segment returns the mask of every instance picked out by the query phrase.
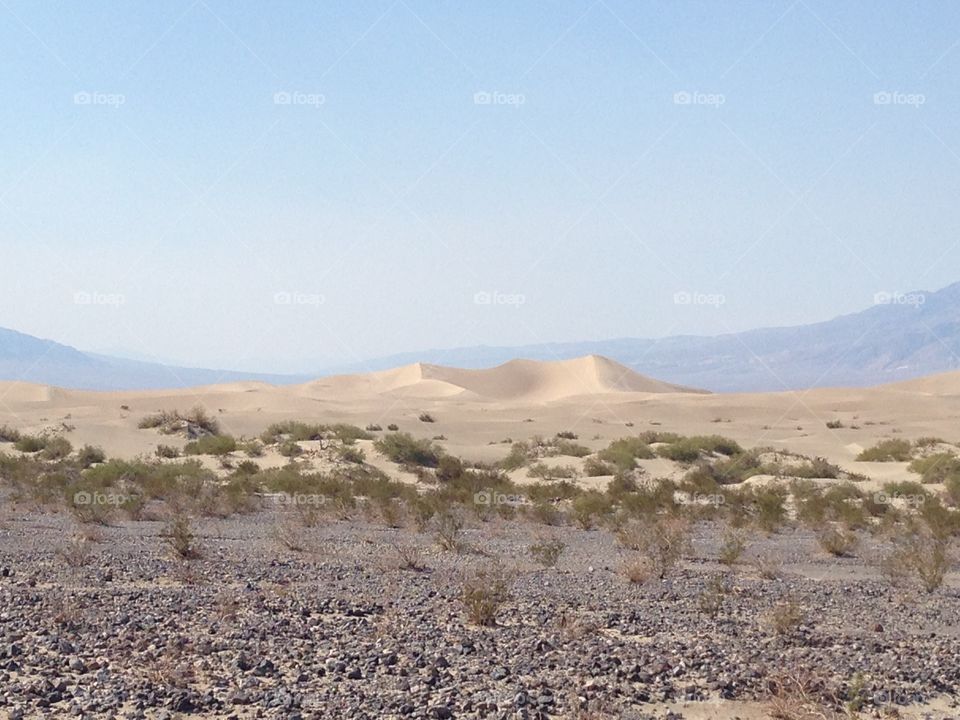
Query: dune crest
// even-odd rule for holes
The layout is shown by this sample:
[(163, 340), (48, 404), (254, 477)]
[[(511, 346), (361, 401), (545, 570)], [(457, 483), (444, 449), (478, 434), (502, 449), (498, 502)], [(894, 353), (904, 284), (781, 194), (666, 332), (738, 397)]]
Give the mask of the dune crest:
[(590, 355), (576, 359), (556, 361), (540, 361), (517, 359), (489, 369), (464, 369), (424, 363), (417, 363), (389, 370), (360, 375), (331, 377), (308, 384), (310, 391), (340, 392), (377, 395), (401, 393), (409, 397), (477, 399), (543, 403), (571, 397), (620, 393), (647, 393), (702, 392), (649, 378), (605, 357)]

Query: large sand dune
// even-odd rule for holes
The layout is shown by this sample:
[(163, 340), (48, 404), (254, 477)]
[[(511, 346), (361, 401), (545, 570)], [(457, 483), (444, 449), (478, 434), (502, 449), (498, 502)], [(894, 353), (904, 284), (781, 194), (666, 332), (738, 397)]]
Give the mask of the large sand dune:
[[(495, 461), (510, 450), (507, 441), (573, 430), (594, 450), (619, 437), (653, 428), (689, 434), (723, 434), (748, 447), (771, 445), (812, 456), (819, 456), (879, 479), (914, 478), (898, 463), (862, 465), (854, 460), (860, 450), (888, 437), (940, 436), (950, 441), (960, 440), (960, 372), (874, 388), (820, 389), (807, 392), (708, 394), (650, 379), (603, 357), (590, 356), (567, 361), (549, 362), (515, 360), (491, 369), (467, 370), (419, 363), (377, 373), (323, 378), (300, 386), (274, 386), (262, 383), (233, 383), (187, 389), (113, 392), (78, 391), (11, 382), (0, 383), (0, 422), (28, 431), (66, 428), (73, 444), (91, 443), (102, 446), (112, 455), (152, 454), (158, 443), (172, 440), (153, 431), (137, 429), (138, 420), (157, 410), (185, 410), (200, 404), (219, 418), (224, 431), (239, 436), (256, 436), (272, 422), (290, 419), (386, 426), (392, 423), (417, 436), (438, 437), (451, 452), (471, 459)], [(431, 413), (435, 423), (420, 422), (420, 414)], [(826, 428), (830, 420), (841, 420), (842, 428)]]

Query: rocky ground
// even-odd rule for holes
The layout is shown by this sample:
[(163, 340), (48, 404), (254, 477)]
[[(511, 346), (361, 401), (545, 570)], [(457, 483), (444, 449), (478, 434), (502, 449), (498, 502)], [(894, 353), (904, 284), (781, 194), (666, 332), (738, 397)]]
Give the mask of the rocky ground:
[[(955, 575), (934, 595), (894, 591), (869, 562), (879, 547), (867, 537), (854, 559), (823, 554), (808, 531), (786, 530), (772, 537), (754, 536), (742, 563), (730, 569), (716, 562), (719, 528), (698, 524), (692, 549), (667, 580), (630, 584), (620, 569), (625, 556), (608, 531), (552, 528), (499, 519), (465, 529), (466, 552), (441, 551), (430, 535), (355, 520), (326, 520), (314, 528), (297, 530), (299, 551), (277, 540), (275, 512), (195, 521), (194, 530), (203, 557), (189, 562), (171, 559), (161, 537), (162, 522), (124, 522), (98, 529), (88, 550), (70, 552), (77, 527), (69, 516), (16, 511), (0, 521), (0, 717), (454, 718), (772, 718), (771, 698), (794, 702), (801, 693), (855, 697), (849, 717), (960, 718), (960, 593)], [(499, 609), (494, 627), (470, 624), (461, 602), (463, 578), (497, 562), (509, 571), (512, 595)], [(556, 568), (537, 565), (527, 548), (545, 532), (566, 543)], [(764, 578), (751, 561), (758, 556), (781, 558), (780, 578)], [(771, 618), (784, 606), (801, 611), (794, 625), (776, 633)], [(400, 556), (418, 553), (422, 570), (401, 569)], [(835, 717), (824, 713), (793, 717)]]

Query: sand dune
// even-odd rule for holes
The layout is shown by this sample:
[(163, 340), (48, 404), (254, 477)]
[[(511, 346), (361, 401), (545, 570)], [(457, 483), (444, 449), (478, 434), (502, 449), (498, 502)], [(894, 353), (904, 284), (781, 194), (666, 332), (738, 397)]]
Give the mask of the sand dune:
[(362, 375), (332, 377), (302, 386), (311, 394), (324, 391), (366, 394), (382, 394), (401, 393), (407, 397), (472, 399), (524, 403), (546, 403), (574, 397), (618, 393), (648, 393), (701, 392), (649, 378), (607, 358), (593, 355), (569, 360), (547, 362), (519, 359), (488, 369), (463, 369), (423, 363), (418, 363), (394, 369)]

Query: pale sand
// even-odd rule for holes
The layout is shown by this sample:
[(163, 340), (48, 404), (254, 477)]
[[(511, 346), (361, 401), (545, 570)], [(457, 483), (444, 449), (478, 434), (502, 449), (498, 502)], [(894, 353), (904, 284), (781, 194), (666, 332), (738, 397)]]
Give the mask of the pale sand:
[[(419, 437), (445, 436), (440, 442), (449, 452), (471, 460), (496, 461), (508, 454), (510, 441), (569, 430), (578, 434), (580, 443), (597, 450), (613, 439), (651, 429), (691, 434), (719, 434), (734, 438), (746, 447), (771, 446), (811, 456), (822, 456), (850, 471), (865, 473), (877, 482), (916, 478), (903, 463), (856, 463), (858, 452), (884, 438), (939, 436), (951, 442), (960, 440), (955, 430), (960, 413), (960, 372), (867, 389), (821, 389), (802, 392), (734, 394), (706, 394), (647, 378), (605, 358), (591, 356), (568, 361), (544, 362), (517, 360), (489, 370), (467, 370), (420, 364), (370, 374), (324, 378), (298, 386), (277, 387), (261, 383), (234, 383), (181, 390), (120, 392), (88, 392), (9, 382), (0, 382), (0, 423), (35, 432), (65, 423), (75, 428), (66, 434), (75, 446), (86, 443), (102, 446), (109, 454), (127, 457), (152, 453), (158, 443), (183, 444), (183, 440), (136, 428), (141, 417), (161, 409), (186, 411), (198, 404), (220, 419), (224, 433), (255, 437), (271, 423), (287, 419), (321, 422), (376, 423), (386, 428), (390, 422)], [(670, 475), (671, 464), (650, 460), (652, 475)], [(555, 458), (550, 462), (580, 466), (575, 458)], [(842, 420), (842, 429), (827, 429), (826, 421)], [(437, 420), (427, 424), (417, 418), (425, 411)]]

